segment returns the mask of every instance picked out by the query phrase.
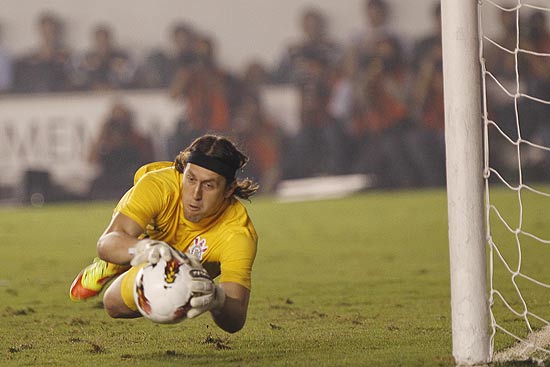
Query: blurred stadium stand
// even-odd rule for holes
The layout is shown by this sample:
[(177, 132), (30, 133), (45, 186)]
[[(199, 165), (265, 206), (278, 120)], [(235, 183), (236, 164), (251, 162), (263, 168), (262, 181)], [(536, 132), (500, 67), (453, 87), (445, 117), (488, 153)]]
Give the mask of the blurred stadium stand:
[[(370, 172), (372, 165), (363, 164), (362, 146), (373, 142), (356, 131), (353, 103), (363, 76), (347, 74), (346, 53), (363, 34), (397, 35), (408, 56), (413, 57), (417, 41), (438, 36), (432, 32), (435, 0), (418, 0), (413, 3), (396, 0), (350, 0), (342, 3), (329, 0), (284, 0), (276, 2), (232, 1), (186, 1), (157, 4), (124, 0), (114, 4), (106, 0), (87, 3), (55, 0), (42, 7), (15, 0), (4, 0), (0, 24), (0, 72), (12, 73), (10, 78), (0, 78), (0, 203), (37, 203), (64, 200), (88, 199), (91, 184), (102, 168), (90, 160), (90, 152), (113, 103), (125, 103), (134, 116), (137, 129), (152, 139), (154, 153), (150, 160), (172, 160), (173, 137), (191, 124), (190, 115), (198, 108), (216, 109), (218, 120), (227, 108), (229, 130), (217, 130), (220, 121), (207, 121), (203, 132), (212, 131), (232, 135), (253, 157), (246, 173), (264, 182), (271, 193), (277, 193), (276, 183), (310, 178), (342, 176), (342, 181), (354, 174), (366, 174), (370, 181), (365, 187), (426, 186), (441, 185), (441, 151), (417, 151), (434, 137), (400, 132), (399, 137), (407, 140), (403, 148), (410, 149), (420, 171), (439, 177), (429, 181), (422, 177), (389, 184)], [(301, 74), (300, 80), (277, 79), (280, 64), (289, 53), (298, 57), (291, 61)], [(374, 30), (368, 10), (371, 4), (387, 4), (387, 23)], [(326, 39), (311, 47), (308, 38), (313, 27), (312, 18), (321, 22)], [(391, 169), (393, 162), (380, 153), (376, 165)], [(97, 26), (109, 29), (110, 41), (98, 39)], [(60, 65), (66, 73), (60, 86), (49, 76), (60, 71)], [(224, 98), (210, 101), (196, 100), (217, 93)], [(94, 85), (89, 78), (100, 73), (102, 82)], [(427, 157), (438, 162), (435, 166), (424, 164)], [(171, 78), (160, 73), (176, 69)], [(423, 59), (415, 54), (414, 67)], [(25, 88), (17, 87), (22, 74)], [(183, 50), (190, 41), (195, 48)], [(325, 129), (327, 123), (339, 127)], [(183, 148), (189, 143), (175, 142)], [(371, 57), (362, 57), (370, 63)], [(35, 84), (30, 76), (38, 78)]]

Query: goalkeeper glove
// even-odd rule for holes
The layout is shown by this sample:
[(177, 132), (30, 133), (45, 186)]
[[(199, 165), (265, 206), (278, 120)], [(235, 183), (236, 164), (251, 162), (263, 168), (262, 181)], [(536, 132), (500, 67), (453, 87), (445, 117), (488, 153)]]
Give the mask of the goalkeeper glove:
[(191, 308), (187, 314), (187, 318), (193, 318), (198, 316), (207, 311), (219, 312), (223, 306), (225, 301), (225, 291), (214, 283), (203, 268), (198, 259), (194, 255), (186, 254), (194, 268), (198, 268), (204, 271), (191, 272), (192, 278), (190, 286), (190, 290), (194, 294), (190, 301)]
[(210, 293), (193, 296), (190, 301), (190, 304), (192, 308), (188, 311), (187, 316), (189, 318), (193, 318), (198, 316), (207, 311), (211, 311), (215, 314), (220, 312), (224, 304), (225, 300), (225, 293), (222, 288), (216, 285), (212, 282)]
[(181, 256), (178, 251), (163, 241), (148, 239), (142, 239), (134, 247), (129, 249), (129, 253), (134, 255), (131, 261), (131, 266), (136, 266), (148, 261), (151, 264), (156, 264), (161, 260), (168, 261), (173, 258), (177, 258), (181, 260)]

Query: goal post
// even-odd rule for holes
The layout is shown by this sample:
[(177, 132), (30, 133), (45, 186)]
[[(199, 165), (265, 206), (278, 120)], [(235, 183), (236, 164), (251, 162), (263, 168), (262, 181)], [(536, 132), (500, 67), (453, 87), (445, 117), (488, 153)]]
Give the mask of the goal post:
[(480, 80), (478, 17), (478, 0), (441, 0), (443, 64), (445, 107), (445, 130), (447, 181), (448, 225), (450, 265), (452, 332), (452, 343), (453, 355), (457, 364), (468, 365), (482, 364), (491, 361), (489, 330), (489, 308), (487, 288), (487, 275), (484, 211), (483, 159)]

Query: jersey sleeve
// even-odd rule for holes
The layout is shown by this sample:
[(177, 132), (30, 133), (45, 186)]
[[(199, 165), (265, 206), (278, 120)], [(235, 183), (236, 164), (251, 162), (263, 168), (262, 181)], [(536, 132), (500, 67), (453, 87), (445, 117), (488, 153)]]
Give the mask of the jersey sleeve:
[(220, 283), (227, 282), (234, 282), (242, 285), (250, 290), (251, 288), (251, 277), (252, 267), (255, 259), (257, 248), (256, 242), (249, 234), (242, 232), (244, 233), (236, 233), (227, 237), (228, 245), (228, 250), (223, 253), (220, 259), (221, 267)]
[(166, 198), (164, 187), (161, 182), (150, 175), (145, 175), (122, 197), (114, 212), (120, 212), (135, 221), (144, 228), (155, 218), (162, 208), (164, 198)]

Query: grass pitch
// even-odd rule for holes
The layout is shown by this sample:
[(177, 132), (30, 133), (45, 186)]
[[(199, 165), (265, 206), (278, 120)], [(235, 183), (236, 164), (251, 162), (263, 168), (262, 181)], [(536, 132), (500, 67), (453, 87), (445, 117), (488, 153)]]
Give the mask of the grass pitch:
[(95, 241), (108, 223), (114, 203), (48, 205), (41, 208), (0, 208), (1, 257), (0, 276), (0, 366), (11, 366), (289, 366), (452, 366), (451, 346), (446, 197), (443, 190), (418, 192), (369, 193), (338, 200), (297, 203), (280, 203), (262, 196), (247, 205), (260, 237), (259, 249), (253, 273), (253, 288), (247, 324), (238, 334), (227, 334), (217, 328), (207, 315), (175, 325), (157, 325), (145, 320), (111, 320), (101, 308), (100, 299), (79, 303), (70, 302), (67, 289), (75, 276), (95, 255)]

